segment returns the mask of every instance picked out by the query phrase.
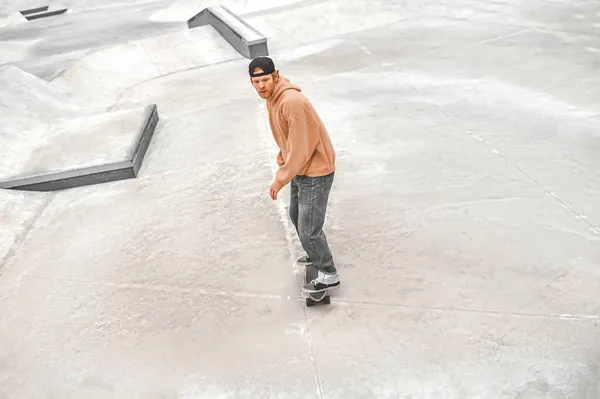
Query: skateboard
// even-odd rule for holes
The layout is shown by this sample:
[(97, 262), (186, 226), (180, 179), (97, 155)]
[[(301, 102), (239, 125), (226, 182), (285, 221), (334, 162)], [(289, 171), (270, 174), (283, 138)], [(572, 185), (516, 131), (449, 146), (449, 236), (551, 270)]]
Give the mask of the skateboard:
[[(306, 297), (306, 305), (309, 307), (321, 302), (324, 304), (330, 304), (330, 297), (327, 291), (324, 291), (316, 293), (305, 293)], [(307, 265), (309, 266), (305, 266), (305, 279), (304, 277), (305, 284), (307, 284), (318, 276), (318, 270), (311, 265)]]

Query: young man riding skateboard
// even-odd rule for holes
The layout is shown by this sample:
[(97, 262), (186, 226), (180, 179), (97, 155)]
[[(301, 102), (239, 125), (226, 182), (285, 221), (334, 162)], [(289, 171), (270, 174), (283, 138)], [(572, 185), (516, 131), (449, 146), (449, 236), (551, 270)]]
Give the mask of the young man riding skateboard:
[(285, 185), (290, 184), (290, 200), (289, 213), (302, 245), (307, 255), (298, 259), (298, 263), (305, 266), (311, 265), (318, 270), (318, 277), (303, 287), (303, 291), (309, 293), (321, 292), (340, 286), (340, 279), (323, 228), (328, 201), (335, 174), (335, 152), (326, 128), (308, 99), (301, 93), (301, 89), (280, 75), (273, 62), (269, 57), (257, 57), (249, 65), (250, 80), (260, 97), (266, 100), (272, 134), (280, 150), (277, 159), (279, 167), (274, 180), (270, 187), (270, 196), (275, 201), (279, 192)]

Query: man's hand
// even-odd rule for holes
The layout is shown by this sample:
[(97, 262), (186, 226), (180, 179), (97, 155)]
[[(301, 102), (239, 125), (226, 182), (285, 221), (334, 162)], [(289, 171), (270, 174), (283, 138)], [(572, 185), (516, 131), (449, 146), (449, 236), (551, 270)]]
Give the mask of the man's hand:
[(270, 196), (272, 200), (276, 200), (278, 195), (278, 193), (280, 190), (280, 188), (278, 188), (273, 184), (271, 184), (270, 189)]

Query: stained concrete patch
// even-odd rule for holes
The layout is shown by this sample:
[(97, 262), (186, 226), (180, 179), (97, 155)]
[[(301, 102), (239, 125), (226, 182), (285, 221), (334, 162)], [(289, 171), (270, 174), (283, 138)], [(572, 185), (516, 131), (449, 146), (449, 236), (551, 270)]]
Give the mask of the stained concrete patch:
[(37, 142), (27, 159), (11, 159), (11, 163), (5, 163), (0, 178), (0, 188), (41, 191), (50, 191), (136, 177), (147, 147), (157, 125), (158, 117), (156, 105), (140, 109), (121, 111), (49, 124), (43, 141)]
[(414, 307), (385, 307), (362, 304), (334, 303), (329, 312), (316, 311), (310, 321), (312, 341), (322, 378), (324, 397), (339, 398), (357, 397), (382, 398), (492, 398), (496, 399), (581, 398), (596, 398), (600, 393), (598, 385), (597, 349), (600, 344), (594, 320), (563, 320), (556, 318), (527, 318), (511, 315), (466, 313)]
[(258, 398), (280, 397), (291, 398), (316, 398), (318, 391), (299, 302), (260, 298), (204, 295), (195, 289), (185, 290), (163, 287), (93, 284), (64, 281), (48, 281), (26, 277), (16, 291), (2, 302), (3, 316), (0, 321), (0, 396), (10, 398), (15, 391), (23, 398), (39, 397), (40, 381), (44, 381), (45, 398), (80, 399), (83, 391), (88, 399), (125, 399), (133, 397), (156, 398), (168, 397), (199, 398), (231, 397)]
[(0, 15), (0, 28), (6, 27), (17, 26), (21, 24), (23, 24), (27, 22), (27, 20), (21, 13), (17, 12), (12, 12), (6, 15)]
[(14, 254), (18, 246), (33, 225), (49, 198), (51, 194), (17, 192), (6, 190), (0, 190), (0, 224), (2, 227), (0, 230), (0, 273), (2, 273), (5, 266), (8, 261), (10, 256)]

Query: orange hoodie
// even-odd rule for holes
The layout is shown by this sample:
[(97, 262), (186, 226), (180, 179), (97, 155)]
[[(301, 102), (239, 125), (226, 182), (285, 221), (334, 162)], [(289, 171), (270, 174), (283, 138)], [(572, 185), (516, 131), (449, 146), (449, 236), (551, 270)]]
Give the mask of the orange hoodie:
[(286, 185), (297, 175), (302, 175), (315, 177), (328, 175), (335, 170), (335, 161), (336, 155), (328, 133), (322, 121), (310, 102), (297, 86), (293, 84), (286, 78), (280, 76), (272, 94), (267, 100), (270, 126), (275, 140), (280, 150), (276, 160), (280, 166), (276, 174), (274, 185), (279, 189)]

